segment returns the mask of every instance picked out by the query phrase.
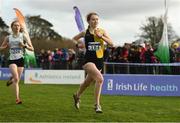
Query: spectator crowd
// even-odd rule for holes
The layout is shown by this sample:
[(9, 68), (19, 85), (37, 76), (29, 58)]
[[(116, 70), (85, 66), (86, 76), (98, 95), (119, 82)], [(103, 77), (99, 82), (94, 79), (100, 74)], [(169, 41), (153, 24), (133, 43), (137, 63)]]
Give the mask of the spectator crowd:
[[(149, 63), (160, 63), (159, 59), (153, 54), (156, 50), (156, 49), (152, 47), (150, 43), (144, 43), (137, 45), (133, 43), (132, 44), (126, 43), (121, 47), (106, 47), (104, 53), (105, 57), (104, 58), (104, 62), (115, 63), (124, 63), (124, 65), (115, 65), (116, 71), (115, 69), (115, 73), (138, 73), (140, 70), (138, 66), (138, 68), (134, 67), (128, 65), (128, 63), (142, 63), (140, 64)], [(56, 48), (54, 51), (42, 49), (40, 53), (35, 53), (36, 57), (37, 65), (38, 68), (47, 69), (82, 69), (82, 65), (84, 60), (84, 52), (85, 52), (82, 48), (75, 52), (73, 49), (68, 49), (64, 48), (60, 49)], [(176, 63), (180, 62), (180, 52), (179, 48), (171, 46), (169, 52), (170, 50), (170, 63)], [(1, 54), (0, 61), (0, 66), (3, 67), (7, 67), (7, 59), (4, 54)], [(141, 69), (146, 73), (153, 73), (153, 70), (151, 66), (147, 66), (146, 69)], [(113, 74), (111, 67), (112, 66), (109, 66), (107, 71), (108, 71)]]

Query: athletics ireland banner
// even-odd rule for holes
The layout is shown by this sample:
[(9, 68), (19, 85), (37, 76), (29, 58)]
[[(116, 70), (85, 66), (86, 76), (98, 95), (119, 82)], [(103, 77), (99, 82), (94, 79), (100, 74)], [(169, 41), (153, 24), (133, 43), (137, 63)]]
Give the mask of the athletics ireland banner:
[(24, 83), (27, 84), (81, 84), (84, 80), (85, 78), (85, 74), (84, 70), (26, 70), (25, 73), (25, 79)]
[(127, 95), (146, 96), (180, 96), (180, 76), (178, 75), (138, 75), (112, 74), (105, 74), (104, 77), (104, 82), (102, 90), (102, 94), (115, 95)]

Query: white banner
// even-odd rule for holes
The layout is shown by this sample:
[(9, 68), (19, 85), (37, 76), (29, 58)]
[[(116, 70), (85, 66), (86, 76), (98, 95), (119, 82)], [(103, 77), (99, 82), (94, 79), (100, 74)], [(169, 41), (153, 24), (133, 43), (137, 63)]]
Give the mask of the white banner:
[(23, 83), (28, 84), (79, 84), (83, 82), (85, 78), (85, 74), (84, 70), (25, 70), (25, 82)]

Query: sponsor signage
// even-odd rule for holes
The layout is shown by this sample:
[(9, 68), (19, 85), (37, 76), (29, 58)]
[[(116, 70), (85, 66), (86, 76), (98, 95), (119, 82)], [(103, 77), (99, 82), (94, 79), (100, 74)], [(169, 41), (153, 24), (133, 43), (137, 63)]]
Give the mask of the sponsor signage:
[[(10, 80), (8, 79), (12, 76), (10, 72), (9, 68), (0, 68), (0, 80)], [(22, 73), (21, 80), (24, 80), (24, 73)]]
[(180, 96), (180, 76), (178, 75), (131, 75), (113, 74), (105, 74), (104, 77), (104, 82), (102, 90), (102, 94), (117, 95), (128, 95), (147, 96)]
[(82, 70), (26, 70), (25, 73), (25, 82), (23, 83), (28, 84), (79, 84), (83, 82), (85, 78), (85, 72)]

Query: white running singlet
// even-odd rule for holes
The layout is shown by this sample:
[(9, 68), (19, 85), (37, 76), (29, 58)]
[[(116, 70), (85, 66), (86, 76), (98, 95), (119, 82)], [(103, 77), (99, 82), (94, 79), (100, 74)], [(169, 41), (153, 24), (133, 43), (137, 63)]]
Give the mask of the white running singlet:
[(10, 35), (9, 36), (9, 48), (10, 46), (9, 52), (10, 54), (9, 59), (12, 60), (16, 60), (24, 57), (24, 49), (20, 47), (19, 43), (20, 44), (21, 41), (23, 44), (23, 37), (24, 37), (22, 33), (21, 33), (16, 37), (15, 38), (12, 34)]

